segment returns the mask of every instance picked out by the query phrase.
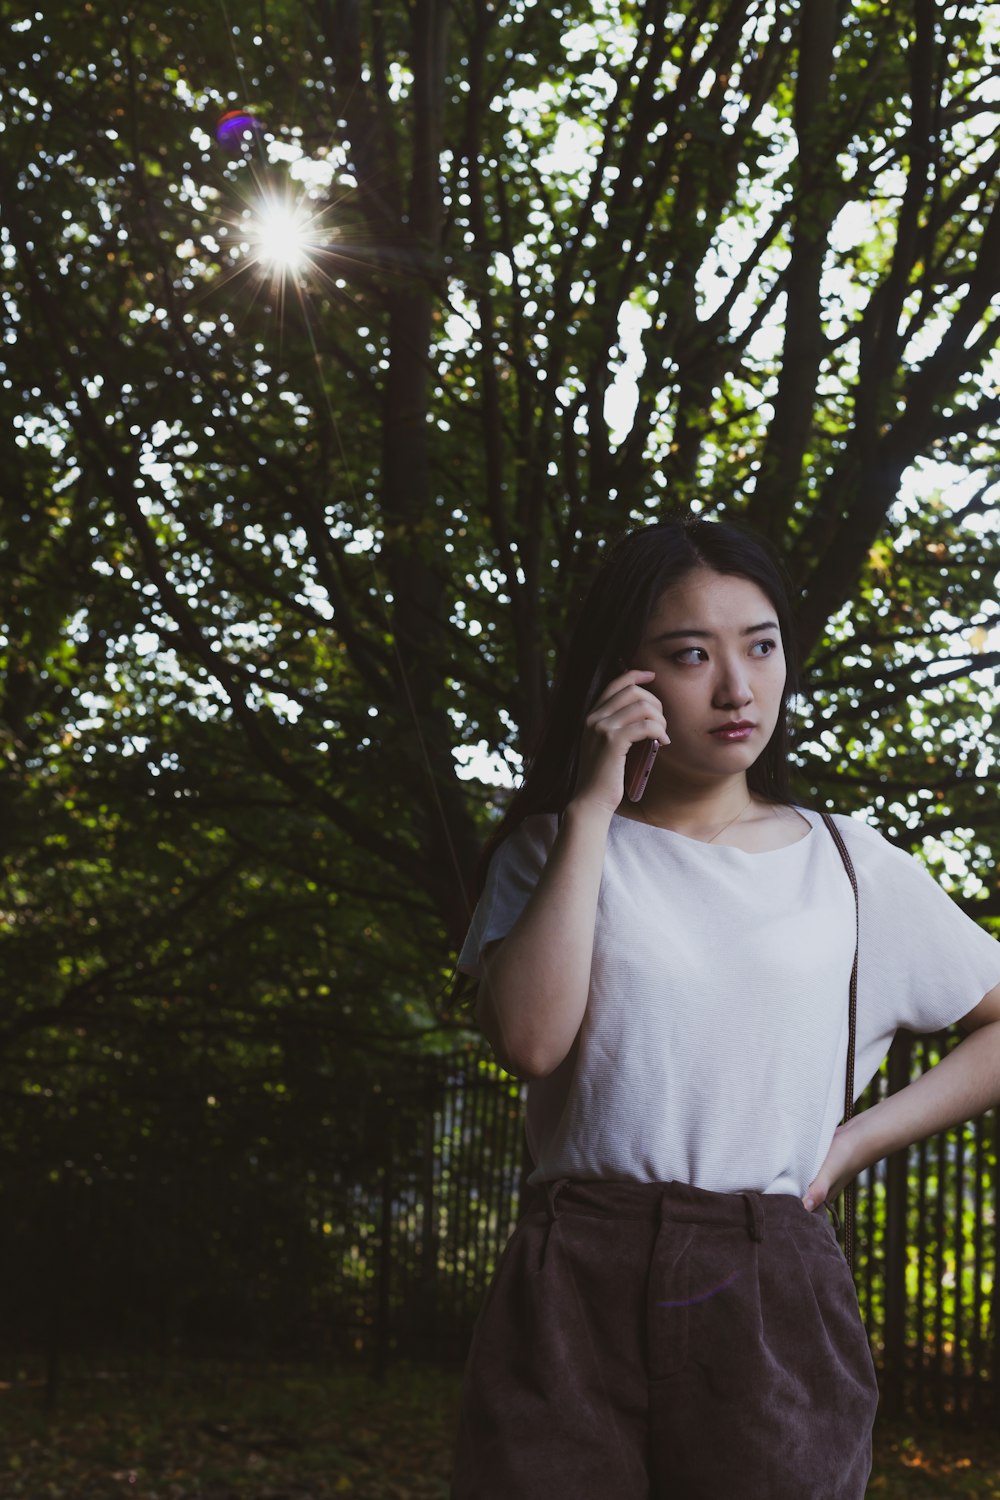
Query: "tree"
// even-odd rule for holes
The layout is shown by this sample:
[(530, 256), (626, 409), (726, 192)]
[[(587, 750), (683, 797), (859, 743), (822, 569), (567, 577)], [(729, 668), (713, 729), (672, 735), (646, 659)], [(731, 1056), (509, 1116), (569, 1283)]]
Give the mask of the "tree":
[[(465, 1021), (440, 998), (469, 913), (466, 882), (502, 790), (460, 774), (455, 742), (481, 743), (512, 766), (537, 732), (550, 666), (605, 538), (677, 499), (713, 515), (743, 515), (777, 544), (795, 581), (808, 674), (796, 749), (804, 800), (873, 811), (887, 834), (909, 847), (953, 843), (965, 868), (959, 895), (982, 920), (1000, 918), (988, 669), (995, 669), (998, 194), (991, 91), (997, 39), (978, 5), (697, 0), (693, 5), (388, 2), (267, 5), (251, 23), (181, 3), (149, 16), (51, 4), (14, 22), (3, 66), (4, 506), (6, 867), (9, 1061), (38, 1088), (79, 1076), (80, 1044), (106, 1086), (118, 1062), (169, 1036), (156, 1065), (182, 1079), (194, 1038), (217, 1071), (293, 1088), (313, 1120), (316, 1077), (334, 1079), (345, 1118), (366, 1078), (359, 1057), (453, 1046)], [(253, 227), (264, 203), (305, 219), (306, 261), (283, 275)], [(234, 148), (219, 140), (217, 120), (234, 107), (253, 107)]]

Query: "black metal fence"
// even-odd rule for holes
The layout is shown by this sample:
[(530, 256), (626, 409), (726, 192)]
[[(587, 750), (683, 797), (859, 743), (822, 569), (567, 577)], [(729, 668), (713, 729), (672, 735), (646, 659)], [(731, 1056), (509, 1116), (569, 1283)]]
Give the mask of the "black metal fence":
[[(1000, 1310), (998, 1306), (997, 1223), (1000, 1116), (994, 1111), (922, 1142), (863, 1173), (859, 1182), (857, 1283), (861, 1308), (880, 1373), (883, 1409), (894, 1415), (908, 1409), (924, 1414), (962, 1413), (977, 1418), (1000, 1418)], [(960, 1039), (957, 1033), (917, 1038), (900, 1031), (885, 1065), (861, 1102), (863, 1107), (902, 1087), (932, 1066)]]
[[(919, 1144), (862, 1174), (858, 1187), (856, 1278), (861, 1309), (881, 1378), (884, 1412), (1000, 1417), (1000, 1348), (997, 1285), (997, 1217), (1000, 1120), (994, 1112)], [(517, 1190), (523, 1167), (522, 1089), (486, 1059), (455, 1060), (427, 1078), (421, 1118), (407, 1125), (406, 1105), (398, 1100), (396, 1148), (388, 1154), (381, 1182), (369, 1199), (364, 1237), (347, 1214), (340, 1230), (343, 1249), (377, 1270), (372, 1284), (353, 1310), (354, 1341), (382, 1365), (395, 1351), (441, 1359), (460, 1359), (497, 1257), (516, 1220)], [(948, 1033), (919, 1039), (901, 1031), (884, 1066), (859, 1102), (859, 1110), (903, 1086), (938, 1060), (959, 1037)]]
[[(145, 1363), (178, 1353), (239, 1351), (253, 1357), (354, 1357), (378, 1372), (397, 1355), (460, 1365), (495, 1262), (515, 1223), (524, 1165), (523, 1088), (486, 1057), (469, 1051), (444, 1059), (425, 1059), (374, 1079), (352, 1153), (307, 1141), (308, 1155), (278, 1163), (223, 1165), (204, 1152), (197, 1161), (149, 1160), (131, 1174), (77, 1175), (48, 1184), (25, 1162), (11, 1168), (0, 1182), (0, 1359), (8, 1364), (25, 1350), (43, 1350), (53, 1385), (63, 1354), (95, 1358), (126, 1351)], [(1000, 1418), (1000, 1346), (997, 1290), (998, 1118), (993, 1113), (920, 1144), (864, 1173), (859, 1184), (856, 1276), (861, 1308), (881, 1377), (883, 1411)], [(902, 1033), (859, 1107), (901, 1086), (938, 1060), (958, 1036), (914, 1038)]]
[(381, 1163), (377, 1176), (363, 1184), (345, 1180), (330, 1182), (324, 1224), (334, 1252), (329, 1287), (331, 1316), (344, 1330), (355, 1353), (369, 1352), (378, 1369), (395, 1353), (456, 1363), (463, 1359), (478, 1309), (497, 1258), (516, 1221), (523, 1157), (523, 1087), (483, 1056), (464, 1054), (453, 1058), (428, 1060), (413, 1074), (382, 1089)]

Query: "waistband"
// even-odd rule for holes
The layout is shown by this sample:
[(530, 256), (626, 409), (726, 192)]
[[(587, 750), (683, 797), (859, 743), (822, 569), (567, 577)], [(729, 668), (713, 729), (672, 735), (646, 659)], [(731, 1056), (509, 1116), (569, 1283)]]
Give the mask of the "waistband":
[[(762, 1241), (766, 1228), (788, 1227), (811, 1215), (797, 1194), (767, 1194), (750, 1190), (726, 1193), (703, 1189), (679, 1181), (651, 1182), (562, 1178), (529, 1185), (522, 1199), (518, 1219), (545, 1209), (551, 1220), (563, 1213), (658, 1221), (669, 1220), (745, 1228), (753, 1240)], [(825, 1204), (837, 1229), (841, 1226), (833, 1204)]]

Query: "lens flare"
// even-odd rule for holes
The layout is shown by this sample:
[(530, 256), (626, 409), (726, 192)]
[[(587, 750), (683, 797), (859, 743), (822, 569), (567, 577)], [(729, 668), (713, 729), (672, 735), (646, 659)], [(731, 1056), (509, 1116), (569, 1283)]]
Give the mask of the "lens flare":
[(239, 151), (252, 144), (263, 131), (262, 123), (249, 111), (242, 109), (234, 109), (222, 115), (216, 124), (216, 137), (220, 145), (230, 151)]
[(667, 1308), (674, 1308), (692, 1306), (708, 1300), (724, 1290), (736, 1280), (742, 1273), (738, 1270), (731, 1274), (716, 1286), (698, 1294), (681, 1299), (658, 1301), (657, 1306)]
[(280, 200), (263, 198), (257, 210), (252, 213), (250, 225), (250, 242), (258, 260), (277, 274), (295, 275), (305, 269), (312, 253), (317, 249), (315, 217), (302, 206)]
[(259, 273), (261, 280), (270, 283), (271, 290), (283, 309), (287, 292), (293, 291), (300, 301), (311, 286), (325, 284), (328, 278), (323, 264), (333, 252), (331, 228), (327, 222), (329, 207), (318, 207), (304, 194), (290, 190), (287, 185), (277, 186), (257, 183), (238, 224), (245, 267)]

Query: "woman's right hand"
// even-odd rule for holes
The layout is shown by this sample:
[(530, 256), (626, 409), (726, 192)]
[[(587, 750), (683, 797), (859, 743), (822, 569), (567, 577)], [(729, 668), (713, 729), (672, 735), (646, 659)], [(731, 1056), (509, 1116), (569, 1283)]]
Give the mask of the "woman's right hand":
[(624, 797), (625, 759), (632, 745), (642, 740), (656, 740), (661, 744), (670, 744), (661, 703), (643, 684), (656, 676), (653, 671), (633, 669), (612, 679), (585, 720), (580, 742), (579, 763), (572, 801), (585, 801), (614, 813)]

